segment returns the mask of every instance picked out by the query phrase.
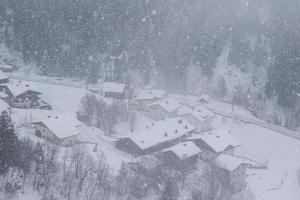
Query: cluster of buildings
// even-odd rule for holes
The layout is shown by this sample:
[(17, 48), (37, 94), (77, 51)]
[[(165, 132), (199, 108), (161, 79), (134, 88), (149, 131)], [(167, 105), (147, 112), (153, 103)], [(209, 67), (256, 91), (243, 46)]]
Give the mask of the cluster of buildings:
[[(67, 115), (50, 114), (46, 118), (32, 122), (34, 127), (36, 136), (58, 144), (64, 146), (69, 146), (80, 143), (91, 143), (99, 137), (118, 151), (123, 152), (134, 157), (138, 157), (148, 155), (154, 155), (166, 165), (185, 170), (194, 170), (200, 162), (205, 162), (211, 165), (225, 187), (234, 192), (242, 191), (246, 186), (247, 168), (264, 168), (259, 163), (240, 157), (234, 155), (235, 148), (241, 145), (232, 135), (229, 131), (214, 129), (212, 125), (216, 115), (205, 107), (205, 103), (209, 102), (209, 97), (201, 97), (197, 104), (191, 105), (168, 96), (164, 90), (146, 88), (142, 90), (136, 91), (132, 100), (135, 110), (146, 117), (152, 119), (150, 123), (144, 125), (144, 127), (116, 138), (106, 136), (98, 131), (92, 131), (82, 127), (86, 127), (73, 116)], [(16, 81), (10, 84), (9, 80), (1, 79), (0, 90), (1, 98), (13, 107), (50, 109), (52, 108), (39, 97), (40, 93), (30, 89), (30, 86), (22, 84), (22, 82)], [(125, 84), (113, 82), (102, 82), (100, 87), (87, 89), (91, 91), (99, 93), (106, 97), (120, 99), (125, 99), (127, 93)]]
[(147, 155), (154, 155), (163, 161), (166, 165), (188, 170), (195, 168), (199, 161), (209, 163), (215, 171), (224, 186), (233, 192), (238, 192), (244, 189), (246, 185), (247, 168), (264, 168), (264, 166), (254, 161), (242, 157), (234, 156), (235, 149), (241, 145), (232, 135), (229, 131), (221, 130), (212, 128), (212, 123), (215, 117), (214, 114), (205, 107), (205, 103), (209, 101), (208, 97), (199, 98), (198, 104), (192, 106), (183, 102), (178, 101), (174, 98), (168, 97), (163, 90), (151, 89), (139, 90), (134, 99), (137, 106), (137, 110), (141, 111), (144, 115), (154, 120), (154, 121), (142, 128), (119, 138), (115, 143), (115, 147), (136, 157)]

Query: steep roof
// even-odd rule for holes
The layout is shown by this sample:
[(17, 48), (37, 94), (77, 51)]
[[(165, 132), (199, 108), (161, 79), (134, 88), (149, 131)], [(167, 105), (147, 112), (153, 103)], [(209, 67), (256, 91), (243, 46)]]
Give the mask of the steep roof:
[(145, 128), (146, 129), (138, 130), (136, 131), (123, 137), (124, 138), (129, 138), (137, 144), (141, 149), (145, 149), (168, 141), (173, 140), (182, 136), (183, 136), (193, 130), (194, 130), (194, 126), (189, 123), (185, 120), (181, 118), (168, 118), (168, 119), (160, 121), (154, 122), (150, 125)]
[(125, 84), (116, 82), (104, 82), (102, 90), (104, 92), (120, 93), (123, 93), (125, 89)]
[(38, 121), (32, 123), (34, 124), (39, 122), (43, 124), (50, 130), (60, 139), (62, 139), (76, 135), (80, 133), (79, 127), (81, 124), (76, 118), (71, 115), (65, 114), (61, 115), (55, 115), (51, 116), (49, 115), (48, 117)]
[(230, 133), (224, 130), (216, 130), (212, 131), (209, 131), (202, 134), (194, 134), (187, 140), (195, 140), (200, 139), (203, 141), (216, 152), (218, 153), (222, 152), (228, 148), (229, 146), (236, 147), (240, 145), (240, 144)]
[(264, 168), (266, 167), (256, 162), (249, 159), (243, 157), (233, 156), (234, 155), (220, 154), (214, 161), (215, 165), (221, 168), (229, 171), (233, 171), (243, 164), (248, 166), (246, 167), (260, 168)]
[(1, 84), (7, 86), (8, 90), (9, 89), (13, 96), (15, 96), (15, 97), (28, 91), (32, 91), (38, 94), (40, 94), (40, 92), (32, 90), (29, 84), (25, 84), (21, 81), (10, 81), (9, 83), (3, 84)]
[(153, 106), (157, 105), (162, 107), (165, 111), (170, 112), (176, 111), (176, 108), (177, 110), (180, 106), (180, 103), (174, 99), (172, 98), (166, 98), (159, 100), (149, 105), (149, 106)]
[(175, 145), (169, 148), (163, 150), (163, 152), (167, 152), (170, 151), (174, 153), (176, 155), (182, 160), (193, 156), (200, 153), (201, 151), (201, 149), (191, 141), (187, 141)]
[(181, 106), (178, 110), (177, 112), (178, 116), (187, 115), (192, 115), (192, 116), (200, 121), (205, 121), (205, 120), (210, 118), (214, 116), (214, 114), (210, 111), (204, 107), (202, 106), (189, 107), (187, 106)]
[(139, 90), (137, 93), (136, 99), (139, 100), (151, 100), (157, 98), (162, 98), (165, 94), (166, 93), (165, 90), (155, 89), (147, 89), (142, 90)]

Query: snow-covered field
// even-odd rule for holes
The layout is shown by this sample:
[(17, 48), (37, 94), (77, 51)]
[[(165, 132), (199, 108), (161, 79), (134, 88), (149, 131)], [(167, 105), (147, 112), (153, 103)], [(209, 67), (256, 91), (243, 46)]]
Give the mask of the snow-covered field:
[(300, 141), (284, 136), (270, 130), (253, 125), (242, 124), (238, 125), (231, 125), (232, 134), (242, 143), (242, 147), (237, 148), (236, 154), (244, 156), (259, 162), (263, 164), (267, 165), (268, 169), (257, 170), (257, 169), (248, 170), (248, 184), (255, 195), (257, 200), (295, 200), (300, 198), (300, 186), (297, 179), (297, 172), (300, 168)]

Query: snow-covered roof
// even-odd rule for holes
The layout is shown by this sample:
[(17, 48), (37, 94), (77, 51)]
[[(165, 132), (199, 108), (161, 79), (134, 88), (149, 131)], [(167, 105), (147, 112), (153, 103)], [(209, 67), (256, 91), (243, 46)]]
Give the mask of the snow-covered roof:
[(62, 139), (76, 135), (80, 133), (79, 127), (81, 124), (76, 118), (71, 115), (67, 114), (62, 114), (64, 115), (49, 115), (48, 117), (38, 121), (32, 123), (37, 123), (41, 122), (43, 124), (50, 130), (60, 139)]
[(165, 90), (155, 89), (145, 89), (143, 90), (139, 90), (137, 93), (136, 99), (139, 100), (151, 100), (157, 98), (162, 98), (165, 94)]
[(8, 97), (8, 94), (4, 92), (0, 91), (0, 98), (4, 98)]
[[(30, 90), (35, 91), (31, 89), (30, 85), (26, 83), (25, 85), (22, 81), (11, 81), (11, 82), (4, 84), (1, 85), (6, 85), (11, 92), (15, 97), (26, 92)], [(34, 91), (38, 93), (40, 92)]]
[(159, 100), (149, 105), (149, 106), (153, 106), (157, 105), (162, 107), (165, 111), (169, 112), (173, 112), (174, 111), (180, 107), (180, 103), (174, 99), (172, 98), (165, 98), (160, 100)]
[(105, 92), (119, 93), (123, 93), (125, 89), (125, 84), (116, 82), (104, 82), (103, 85), (102, 91)]
[(8, 111), (9, 109), (9, 105), (4, 101), (0, 99), (0, 113), (3, 111)]
[(181, 106), (178, 110), (177, 112), (178, 116), (185, 115), (191, 115), (197, 119), (201, 121), (204, 121), (209, 118), (213, 117), (213, 113), (204, 107), (202, 106), (191, 107), (185, 106)]
[(165, 120), (154, 122), (148, 126), (144, 129), (138, 130), (134, 132), (123, 137), (124, 138), (129, 138), (137, 144), (141, 149), (145, 149), (152, 146), (181, 137), (193, 130), (194, 130), (194, 126), (186, 121), (186, 120), (176, 117), (178, 118), (169, 118)]
[(235, 156), (226, 154), (220, 154), (214, 161), (215, 165), (221, 168), (229, 171), (233, 171), (241, 165), (243, 164), (248, 166), (246, 167), (262, 168), (266, 167), (256, 162), (246, 158), (242, 157)]
[(187, 141), (175, 145), (169, 148), (163, 150), (163, 152), (166, 152), (171, 151), (176, 155), (182, 160), (193, 156), (200, 153), (201, 151), (201, 149), (191, 141)]
[(0, 80), (7, 79), (9, 78), (4, 72), (0, 71)]
[(240, 145), (240, 144), (230, 133), (224, 130), (216, 130), (212, 131), (209, 131), (202, 134), (194, 134), (187, 140), (195, 140), (200, 139), (202, 140), (216, 152), (218, 153), (222, 152), (227, 149), (225, 148), (231, 147), (229, 146), (236, 147)]

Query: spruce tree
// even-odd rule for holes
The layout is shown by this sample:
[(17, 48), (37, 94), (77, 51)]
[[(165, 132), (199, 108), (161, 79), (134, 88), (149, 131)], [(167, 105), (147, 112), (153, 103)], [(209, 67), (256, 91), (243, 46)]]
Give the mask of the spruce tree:
[(16, 166), (17, 162), (17, 149), (18, 151), (17, 144), (17, 137), (11, 124), (10, 116), (9, 118), (7, 111), (6, 113), (5, 111), (1, 113), (0, 120), (0, 174), (6, 174), (10, 167), (15, 166)]
[(161, 196), (160, 200), (177, 200), (178, 194), (178, 190), (177, 186), (175, 182), (169, 178), (166, 182), (163, 190)]

